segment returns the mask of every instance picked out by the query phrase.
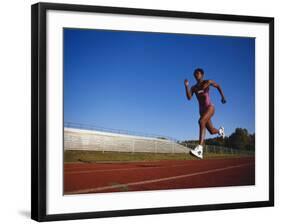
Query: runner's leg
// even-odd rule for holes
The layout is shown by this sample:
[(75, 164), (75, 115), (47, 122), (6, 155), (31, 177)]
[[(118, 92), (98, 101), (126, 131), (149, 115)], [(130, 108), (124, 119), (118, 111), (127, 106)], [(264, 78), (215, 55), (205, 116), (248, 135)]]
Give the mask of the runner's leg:
[(210, 118), (209, 120), (206, 124), (206, 127), (209, 132), (209, 133), (213, 135), (214, 134), (218, 134), (219, 132), (219, 130), (214, 127)]
[(204, 144), (205, 135), (206, 131), (206, 125), (207, 123), (213, 115), (214, 113), (214, 105), (213, 107), (212, 105), (208, 107), (206, 111), (202, 114), (199, 120), (199, 125), (200, 129), (199, 136), (199, 144), (202, 145)]

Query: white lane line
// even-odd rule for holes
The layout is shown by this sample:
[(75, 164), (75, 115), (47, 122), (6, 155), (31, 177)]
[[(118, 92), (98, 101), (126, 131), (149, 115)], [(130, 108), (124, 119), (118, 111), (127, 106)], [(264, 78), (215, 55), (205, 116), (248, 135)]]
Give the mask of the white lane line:
[(165, 181), (174, 180), (182, 178), (190, 177), (198, 175), (202, 175), (205, 174), (218, 172), (231, 169), (238, 168), (246, 166), (252, 165), (251, 163), (248, 163), (244, 164), (232, 166), (228, 166), (228, 167), (214, 169), (205, 171), (197, 172), (189, 174), (175, 176), (163, 178), (156, 179), (143, 181), (134, 182), (123, 184), (122, 184), (111, 186), (100, 187), (94, 188), (85, 189), (74, 191), (64, 192), (67, 194), (74, 194), (85, 193), (96, 192), (106, 190), (123, 187), (134, 186), (139, 185), (148, 184)]
[(166, 166), (162, 165), (158, 166), (141, 167), (125, 168), (110, 169), (98, 170), (92, 170), (76, 171), (65, 171), (66, 174), (76, 174), (93, 173), (99, 172), (118, 171), (138, 170), (147, 169), (164, 168), (166, 169), (172, 167), (174, 167), (189, 166), (194, 164), (184, 164), (182, 165), (174, 165)]
[[(64, 173), (67, 174), (82, 174), (104, 172), (121, 171), (137, 170), (152, 169), (164, 169), (176, 167), (192, 166), (195, 164), (188, 164), (184, 163), (186, 164), (174, 165), (166, 166), (166, 164), (162, 164), (158, 166), (157, 165), (153, 166), (154, 165), (150, 166), (147, 163), (148, 167), (143, 166), (130, 168), (119, 168), (111, 169), (95, 170), (91, 170), (73, 171), (69, 171), (65, 170)], [(144, 165), (146, 164), (142, 164), (140, 165)]]

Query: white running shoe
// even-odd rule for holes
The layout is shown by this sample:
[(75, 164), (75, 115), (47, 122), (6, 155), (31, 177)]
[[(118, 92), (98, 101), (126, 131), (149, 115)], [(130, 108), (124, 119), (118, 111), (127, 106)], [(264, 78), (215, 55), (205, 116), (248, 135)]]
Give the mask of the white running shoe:
[(220, 127), (219, 130), (219, 134), (222, 138), (226, 138), (225, 137), (224, 127)]
[(203, 159), (203, 146), (202, 145), (198, 145), (194, 148), (196, 149), (191, 149), (190, 152), (191, 154), (201, 159)]

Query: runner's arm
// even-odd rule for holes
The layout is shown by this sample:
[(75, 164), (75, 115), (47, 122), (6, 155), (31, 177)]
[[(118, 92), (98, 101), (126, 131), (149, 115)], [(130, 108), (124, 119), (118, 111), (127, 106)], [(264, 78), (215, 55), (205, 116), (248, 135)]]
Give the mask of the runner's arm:
[(208, 80), (209, 85), (210, 85), (216, 88), (219, 92), (221, 96), (221, 101), (223, 104), (226, 103), (226, 100), (222, 89), (219, 84), (218, 85), (215, 81), (211, 80)]
[(193, 88), (192, 86), (189, 90), (189, 84), (188, 80), (186, 80), (184, 81), (185, 87), (186, 92), (185, 90), (186, 94), (186, 96), (188, 100), (192, 100), (191, 99), (193, 95)]

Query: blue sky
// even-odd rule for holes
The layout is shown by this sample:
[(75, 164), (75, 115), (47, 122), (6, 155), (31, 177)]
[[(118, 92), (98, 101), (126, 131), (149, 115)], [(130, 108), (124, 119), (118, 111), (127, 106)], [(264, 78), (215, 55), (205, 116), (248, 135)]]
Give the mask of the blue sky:
[[(199, 130), (198, 126), (199, 110), (197, 99), (194, 95), (191, 101), (187, 101), (183, 82), (186, 77), (192, 86), (195, 82), (193, 75), (194, 68), (201, 67), (205, 72), (205, 79), (211, 79), (220, 84), (225, 94), (227, 103), (221, 105), (219, 92), (215, 88), (210, 89), (211, 100), (215, 106), (215, 114), (212, 119), (215, 128), (224, 125), (227, 135), (232, 133), (238, 127), (247, 128), (250, 133), (255, 132), (255, 40), (250, 38), (172, 34), (98, 30), (75, 29), (64, 29), (64, 121), (92, 124), (104, 127), (159, 134), (174, 137), (180, 140), (189, 139), (197, 139)], [(212, 137), (208, 133), (206, 137)]]

